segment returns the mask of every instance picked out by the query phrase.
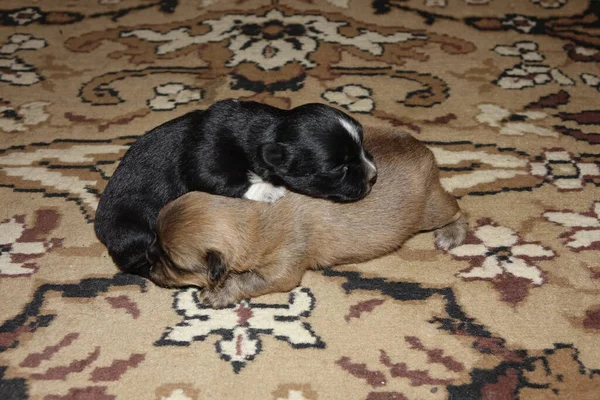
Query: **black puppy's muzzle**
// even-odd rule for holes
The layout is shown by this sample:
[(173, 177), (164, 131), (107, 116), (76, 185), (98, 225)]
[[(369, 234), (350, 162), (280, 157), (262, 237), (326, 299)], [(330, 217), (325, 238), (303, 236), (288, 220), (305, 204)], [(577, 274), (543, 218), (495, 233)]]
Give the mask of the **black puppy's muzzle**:
[(378, 178), (377, 168), (374, 162), (368, 158), (365, 157), (360, 165), (357, 165), (352, 172), (348, 175), (344, 181), (345, 190), (340, 190), (336, 193), (333, 193), (326, 198), (338, 202), (352, 202), (362, 200), (370, 193)]
[(372, 188), (371, 184), (367, 183), (363, 180), (361, 184), (360, 181), (353, 185), (346, 184), (346, 190), (335, 193), (329, 194), (325, 198), (336, 202), (345, 203), (358, 201), (363, 199), (371, 192)]

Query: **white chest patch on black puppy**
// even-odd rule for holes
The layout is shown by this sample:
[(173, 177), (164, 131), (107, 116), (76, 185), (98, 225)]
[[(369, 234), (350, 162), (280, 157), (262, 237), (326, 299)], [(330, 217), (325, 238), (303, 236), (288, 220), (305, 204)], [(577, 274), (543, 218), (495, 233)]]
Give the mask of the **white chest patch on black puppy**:
[(242, 197), (250, 200), (274, 203), (285, 195), (286, 189), (280, 186), (275, 186), (270, 183), (264, 181), (257, 175), (249, 171), (249, 180), (251, 184), (250, 188), (246, 192)]

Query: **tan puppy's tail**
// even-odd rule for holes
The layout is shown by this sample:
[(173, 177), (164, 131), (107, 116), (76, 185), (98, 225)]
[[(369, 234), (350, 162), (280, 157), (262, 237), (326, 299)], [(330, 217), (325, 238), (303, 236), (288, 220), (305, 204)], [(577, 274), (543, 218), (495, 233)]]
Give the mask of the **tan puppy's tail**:
[(467, 219), (462, 211), (458, 211), (454, 216), (451, 223), (435, 230), (435, 240), (437, 247), (444, 250), (448, 250), (462, 244), (466, 238), (468, 227)]

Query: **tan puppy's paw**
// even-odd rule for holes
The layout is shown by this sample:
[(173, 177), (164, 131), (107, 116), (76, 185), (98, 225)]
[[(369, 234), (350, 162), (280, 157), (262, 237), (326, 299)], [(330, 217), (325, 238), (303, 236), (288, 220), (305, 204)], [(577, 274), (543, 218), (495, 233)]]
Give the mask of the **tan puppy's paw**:
[(203, 304), (206, 304), (216, 309), (224, 308), (231, 304), (237, 303), (237, 299), (229, 291), (221, 289), (212, 290), (208, 289), (204, 289), (200, 296), (200, 299)]
[(258, 176), (252, 173), (249, 174), (249, 179), (251, 183), (250, 187), (243, 196), (245, 198), (251, 200), (271, 203), (275, 202), (284, 196), (286, 191), (284, 187), (279, 186), (275, 186), (270, 183), (264, 181)]
[(464, 215), (461, 215), (457, 220), (439, 229), (435, 230), (435, 242), (438, 248), (445, 250), (449, 250), (462, 244), (466, 238), (468, 223)]

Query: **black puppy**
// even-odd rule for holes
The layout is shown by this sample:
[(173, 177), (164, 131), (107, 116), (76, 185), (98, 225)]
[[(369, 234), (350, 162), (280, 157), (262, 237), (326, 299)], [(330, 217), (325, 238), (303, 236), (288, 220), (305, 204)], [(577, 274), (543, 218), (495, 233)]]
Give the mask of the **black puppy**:
[(368, 194), (376, 178), (376, 168), (372, 158), (362, 147), (362, 128), (359, 123), (345, 113), (321, 104), (307, 104), (287, 111), (259, 103), (225, 100), (216, 103), (204, 111), (191, 112), (157, 127), (138, 139), (126, 153), (101, 196), (95, 219), (95, 230), (98, 237), (107, 247), (113, 260), (123, 271), (148, 276), (149, 265), (145, 253), (155, 237), (154, 228), (159, 211), (168, 202), (190, 191), (200, 191), (232, 197), (243, 197), (254, 200), (274, 202), (285, 194), (285, 188), (311, 196), (343, 202), (360, 200)]

